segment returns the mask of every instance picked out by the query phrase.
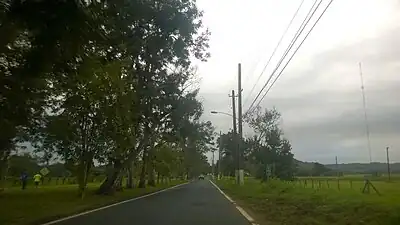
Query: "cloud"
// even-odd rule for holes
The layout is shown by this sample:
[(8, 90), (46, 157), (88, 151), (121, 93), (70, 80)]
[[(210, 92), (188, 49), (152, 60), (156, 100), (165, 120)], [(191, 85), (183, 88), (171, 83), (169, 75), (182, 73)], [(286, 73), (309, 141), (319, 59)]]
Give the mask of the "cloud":
[[(297, 78), (288, 79), (276, 85), (270, 95), (264, 101), (262, 105), (266, 107), (276, 106), (282, 113), (284, 131), (292, 143), (294, 151), (298, 158), (311, 161), (333, 162), (336, 155), (345, 162), (354, 161), (369, 161), (366, 133), (359, 72), (357, 62), (362, 61), (364, 76), (368, 119), (371, 135), (372, 157), (374, 161), (385, 161), (384, 149), (388, 146), (400, 148), (400, 104), (399, 100), (400, 92), (400, 77), (398, 73), (400, 66), (400, 44), (396, 41), (400, 39), (400, 28), (398, 27), (385, 33), (380, 36), (318, 54), (310, 60), (308, 68), (299, 72), (291, 70), (287, 75), (292, 74)], [(400, 154), (394, 152), (392, 159), (400, 162)]]
[[(400, 66), (400, 45), (395, 41), (400, 39), (400, 28), (396, 28), (375, 38), (361, 41), (351, 45), (343, 46), (319, 54), (309, 60), (309, 64), (303, 70), (297, 71), (293, 68), (287, 72), (285, 79), (278, 83), (261, 105), (265, 108), (270, 108), (274, 106), (282, 113), (283, 123), (282, 123), (285, 134), (292, 144), (295, 155), (298, 159), (309, 161), (319, 161), (325, 163), (333, 163), (336, 155), (341, 162), (368, 162), (369, 158), (360, 80), (358, 62), (362, 61), (364, 76), (367, 110), (373, 161), (385, 161), (384, 151), (387, 145), (394, 149), (400, 147), (400, 101), (400, 77), (398, 73)], [(231, 104), (227, 93), (203, 93), (205, 112), (204, 119), (212, 120), (216, 127), (225, 131), (232, 127), (231, 118), (223, 115), (210, 115), (210, 110), (226, 111)], [(400, 154), (393, 150), (392, 159), (400, 162)]]
[[(385, 148), (390, 145), (392, 161), (400, 161), (400, 131), (400, 101), (398, 101), (400, 94), (400, 31), (398, 10), (400, 6), (398, 0), (390, 0), (383, 2), (372, 0), (335, 2), (315, 29), (261, 104), (265, 108), (275, 107), (282, 113), (284, 133), (291, 141), (295, 155), (299, 160), (316, 161), (327, 163), (333, 163), (336, 155), (343, 162), (369, 162), (358, 64), (362, 61), (368, 117), (371, 134), (372, 160), (377, 161), (385, 161)], [(214, 110), (228, 112), (232, 101), (228, 97), (230, 89), (237, 89), (236, 78), (237, 71), (236, 64), (242, 61), (244, 97), (250, 99), (243, 105), (246, 110), (270, 74), (277, 59), (274, 59), (256, 86), (254, 93), (247, 97), (269, 56), (280, 37), (282, 30), (295, 9), (289, 8), (289, 4), (275, 5), (275, 1), (263, 1), (255, 1), (252, 7), (272, 10), (263, 14), (269, 18), (255, 18), (259, 14), (241, 10), (241, 4), (228, 12), (240, 12), (241, 17), (233, 13), (235, 18), (246, 24), (254, 24), (250, 30), (247, 25), (245, 32), (226, 25), (226, 21), (231, 21), (231, 15), (207, 1), (203, 1), (208, 24), (213, 32), (211, 48), (212, 57), (207, 64), (200, 65), (199, 74), (204, 78), (201, 89), (205, 112), (203, 119), (211, 120), (218, 130), (226, 131), (232, 127), (231, 118), (223, 115), (213, 115), (208, 112)], [(288, 43), (283, 43), (276, 57), (278, 58)], [(244, 129), (245, 133), (249, 134), (249, 129)], [(362, 7), (354, 11), (361, 3)], [(219, 17), (225, 18), (221, 23)]]

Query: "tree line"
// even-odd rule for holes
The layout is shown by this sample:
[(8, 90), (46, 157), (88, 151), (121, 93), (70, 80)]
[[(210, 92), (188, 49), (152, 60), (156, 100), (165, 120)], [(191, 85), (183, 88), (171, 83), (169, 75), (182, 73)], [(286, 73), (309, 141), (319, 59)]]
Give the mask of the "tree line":
[[(275, 108), (271, 109), (264, 109), (257, 107), (246, 115), (244, 121), (248, 124), (252, 131), (253, 135), (241, 139), (235, 136), (233, 132), (222, 134), (218, 141), (221, 152), (221, 159), (216, 163), (220, 168), (221, 174), (225, 176), (234, 176), (235, 171), (238, 167), (238, 156), (240, 167), (244, 170), (246, 174), (263, 180), (270, 178), (275, 178), (287, 180), (293, 179), (296, 174), (297, 167), (289, 140), (284, 137), (283, 131), (280, 125), (281, 115)], [(239, 140), (240, 154), (237, 153), (238, 149), (238, 144), (237, 140)]]
[[(214, 129), (211, 122), (200, 120), (203, 110), (202, 104), (197, 99), (198, 91), (193, 60), (207, 60), (209, 31), (202, 25), (202, 12), (197, 8), (194, 0), (144, 1), (66, 0), (0, 0), (0, 80), (1, 84), (0, 103), (0, 172), (2, 180), (7, 172), (9, 158), (22, 142), (30, 142), (45, 162), (61, 160), (76, 170), (80, 195), (84, 194), (89, 175), (95, 164), (107, 165), (106, 178), (98, 190), (98, 194), (110, 194), (119, 188), (121, 176), (127, 172), (131, 174), (134, 167), (140, 171), (139, 186), (155, 185), (155, 171), (167, 177), (173, 173), (185, 177), (191, 177), (201, 172), (206, 162), (204, 154), (212, 143)], [(131, 175), (129, 180), (132, 187)]]

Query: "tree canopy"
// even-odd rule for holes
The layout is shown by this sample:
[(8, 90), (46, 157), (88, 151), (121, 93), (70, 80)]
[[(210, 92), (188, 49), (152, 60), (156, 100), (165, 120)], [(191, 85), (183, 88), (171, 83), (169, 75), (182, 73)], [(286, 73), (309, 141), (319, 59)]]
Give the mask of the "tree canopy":
[(260, 179), (266, 179), (268, 175), (266, 171), (270, 169), (270, 176), (283, 179), (293, 179), (296, 170), (296, 166), (291, 149), (290, 142), (283, 136), (283, 132), (280, 126), (280, 113), (275, 109), (262, 109), (258, 107), (250, 114), (248, 114), (245, 120), (253, 130), (254, 135), (241, 140), (240, 149), (241, 154), (237, 154), (237, 143), (234, 138), (240, 139), (231, 132), (221, 135), (219, 142), (222, 150), (220, 165), (222, 174), (233, 176), (238, 165), (238, 157), (240, 157), (240, 164), (242, 169), (249, 174)]
[(99, 189), (99, 193), (110, 193), (117, 188), (121, 176), (134, 165), (140, 165), (140, 186), (144, 186), (147, 180), (149, 185), (154, 185), (154, 171), (167, 176), (173, 174), (191, 176), (204, 167), (206, 147), (212, 138), (213, 128), (210, 122), (201, 121), (202, 105), (197, 99), (198, 90), (192, 86), (196, 74), (191, 59), (206, 60), (210, 56), (207, 51), (209, 33), (202, 23), (202, 12), (198, 10), (194, 0), (148, 1), (119, 1), (3, 0), (0, 7), (0, 80), (1, 84), (0, 109), (2, 132), (0, 142), (0, 172), (4, 175), (11, 152), (19, 141), (30, 141), (45, 157), (55, 156), (60, 160), (77, 168), (79, 190), (83, 195), (89, 175), (95, 163), (107, 165), (107, 178)]

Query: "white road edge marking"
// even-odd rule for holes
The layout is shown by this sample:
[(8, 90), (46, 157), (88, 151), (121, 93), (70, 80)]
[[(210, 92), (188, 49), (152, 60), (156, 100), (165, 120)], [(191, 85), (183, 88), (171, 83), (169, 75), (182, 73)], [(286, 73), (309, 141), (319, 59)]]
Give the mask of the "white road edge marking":
[(219, 188), (213, 181), (209, 180), (214, 187), (229, 201), (234, 204), (236, 208), (252, 225), (258, 225), (255, 221), (244, 209), (237, 205), (235, 201), (234, 201)]
[(191, 182), (187, 182), (182, 184), (177, 185), (164, 189), (151, 193), (145, 195), (130, 199), (119, 202), (109, 205), (91, 210), (80, 213), (62, 218), (57, 220), (51, 221), (40, 225), (51, 225), (74, 218), (84, 215), (88, 214), (105, 209), (115, 206), (120, 205), (126, 203), (144, 198), (164, 192), (168, 190), (173, 189), (177, 187), (185, 185), (190, 183)]
[(235, 202), (221, 190), (215, 183), (210, 180), (209, 180), (213, 185), (222, 195), (228, 199), (229, 202), (230, 200), (230, 202), (235, 204)]

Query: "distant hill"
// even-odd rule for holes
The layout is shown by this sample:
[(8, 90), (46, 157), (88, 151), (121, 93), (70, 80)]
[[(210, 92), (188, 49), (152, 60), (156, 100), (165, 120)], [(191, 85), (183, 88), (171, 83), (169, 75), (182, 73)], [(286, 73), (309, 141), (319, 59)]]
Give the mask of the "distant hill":
[[(354, 163), (342, 164), (338, 164), (337, 169), (335, 164), (330, 164), (324, 165), (328, 168), (334, 170), (338, 170), (345, 173), (373, 173), (371, 172), (386, 173), (387, 171), (387, 164), (385, 163), (374, 162), (372, 163)], [(393, 163), (389, 165), (392, 173), (400, 173), (400, 163)]]
[[(325, 166), (330, 169), (335, 171), (337, 170), (344, 173), (371, 173), (375, 172), (382, 173), (386, 173), (387, 171), (387, 164), (385, 163), (374, 162), (372, 163), (345, 163), (339, 164), (338, 164), (337, 168), (335, 164), (326, 164)], [(295, 160), (299, 170), (302, 171), (309, 171), (313, 168), (314, 162), (304, 162), (297, 160)], [(400, 173), (400, 163), (392, 163), (391, 165), (390, 163), (391, 172), (394, 173)]]

